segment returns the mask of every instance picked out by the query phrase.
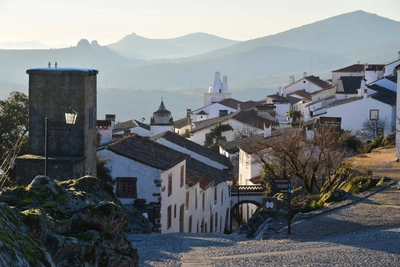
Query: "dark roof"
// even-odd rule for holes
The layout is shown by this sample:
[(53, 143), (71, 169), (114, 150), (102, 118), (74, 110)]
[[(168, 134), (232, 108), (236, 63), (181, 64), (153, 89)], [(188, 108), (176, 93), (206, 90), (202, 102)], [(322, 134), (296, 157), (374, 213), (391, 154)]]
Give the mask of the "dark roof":
[(327, 89), (332, 87), (332, 85), (331, 84), (326, 82), (322, 80), (317, 76), (315, 76), (311, 75), (311, 76), (304, 77), (304, 79), (306, 79), (311, 82), (319, 86), (324, 89)]
[(264, 129), (264, 123), (268, 123), (272, 125), (278, 125), (278, 123), (277, 122), (268, 120), (257, 115), (257, 111), (254, 109), (250, 109), (252, 110), (243, 110), (220, 117), (214, 118), (192, 123), (196, 126), (191, 130), (192, 133), (212, 126), (217, 124), (217, 123), (226, 121), (230, 119), (234, 119), (243, 123), (260, 129)]
[(146, 137), (142, 137), (138, 135), (132, 135), (132, 136), (124, 138), (114, 143), (107, 145), (105, 148), (117, 154), (147, 165), (155, 168), (163, 170), (167, 170), (173, 167), (184, 160), (188, 157), (188, 155), (174, 150), (162, 145), (155, 142)]
[(302, 90), (298, 90), (294, 92), (287, 95), (290, 96), (295, 95), (295, 94), (300, 96), (304, 98), (302, 99), (305, 100), (311, 101), (312, 99), (312, 97), (310, 93)]
[(254, 108), (250, 110), (237, 112), (232, 118), (243, 123), (260, 129), (264, 129), (264, 124), (267, 123), (271, 125), (277, 125), (279, 124), (275, 121), (271, 121), (265, 118), (258, 116), (257, 112)]
[(265, 139), (263, 135), (259, 135), (243, 139), (243, 140), (239, 145), (238, 143), (238, 148), (239, 148), (248, 154), (252, 154), (263, 149), (267, 147), (271, 139), (280, 138), (281, 138), (286, 135), (290, 134), (296, 131), (301, 131), (301, 129), (299, 128), (293, 128), (289, 127), (291, 128), (281, 128), (272, 132), (271, 137), (266, 138)]
[(150, 131), (150, 125), (143, 123), (137, 120), (132, 119), (125, 122), (115, 124), (113, 132), (118, 132), (123, 131), (137, 127), (140, 127)]
[[(350, 73), (359, 72), (363, 72), (365, 67), (365, 64), (354, 64), (343, 68), (332, 71), (333, 72), (352, 72)], [(368, 68), (376, 69), (381, 70), (383, 70), (384, 64), (368, 64)]]
[(192, 126), (192, 128), (191, 132), (195, 132), (206, 128), (214, 125), (218, 123), (218, 122), (222, 122), (227, 120), (233, 117), (236, 113), (230, 113), (230, 114), (220, 117), (213, 118), (196, 122), (193, 122), (194, 128)]
[(361, 85), (361, 82), (364, 77), (360, 76), (343, 76), (339, 79), (342, 81), (344, 91), (337, 91), (338, 94), (356, 94), (358, 93), (357, 89), (359, 89)]
[(111, 121), (109, 120), (97, 120), (96, 123), (96, 127), (110, 127), (111, 125)]
[(179, 146), (187, 149), (212, 160), (226, 166), (227, 168), (231, 168), (231, 163), (229, 159), (223, 155), (217, 153), (210, 149), (200, 145), (181, 136), (177, 134), (170, 131), (167, 131), (160, 134), (150, 138), (150, 140), (154, 141), (158, 139), (163, 138)]
[(340, 99), (333, 102), (324, 107), (322, 107), (315, 110), (323, 109), (340, 105), (356, 101), (363, 99), (363, 96), (359, 97), (360, 96), (354, 96), (356, 97), (351, 97), (343, 99)]
[(271, 137), (266, 138), (265, 139), (263, 134), (247, 137), (232, 141), (219, 143), (219, 144), (222, 148), (230, 153), (234, 153), (238, 152), (240, 148), (246, 152), (246, 153), (250, 153), (256, 151), (260, 149), (264, 149), (260, 146), (256, 145), (261, 142), (262, 144), (261, 140), (267, 141), (271, 138), (275, 138), (283, 136), (291, 133), (298, 129), (292, 128), (280, 128), (276, 129), (272, 128)]
[(186, 174), (186, 182), (189, 186), (193, 186), (197, 183), (200, 183), (200, 188), (204, 189), (213, 184), (218, 184), (224, 181), (231, 181), (232, 175), (221, 170), (210, 166), (190, 157), (186, 160), (187, 171)]
[(179, 129), (184, 127), (190, 124), (190, 118), (188, 117), (187, 117), (174, 121), (173, 125), (175, 129), (176, 128)]
[(236, 153), (239, 152), (239, 148), (241, 145), (250, 141), (251, 142), (257, 142), (257, 140), (259, 140), (263, 138), (263, 134), (259, 135), (258, 135), (242, 138), (241, 138), (237, 140), (226, 142), (220, 142), (219, 145), (220, 146), (226, 151), (232, 154), (232, 153)]
[(396, 92), (395, 92), (384, 87), (374, 84), (367, 87), (377, 92), (376, 94), (371, 95), (372, 98), (384, 103), (385, 103), (391, 106), (395, 106), (396, 104), (396, 97), (397, 99)]
[(207, 113), (203, 110), (202, 110), (195, 115), (208, 115), (208, 113)]
[(158, 115), (160, 116), (171, 115), (171, 112), (168, 110), (166, 108), (162, 100), (159, 107), (154, 113), (153, 111), (153, 116), (157, 116)]
[(391, 75), (384, 77), (387, 79), (397, 84), (397, 72), (396, 75)]
[(254, 101), (249, 101), (243, 102), (232, 98), (227, 98), (217, 103), (221, 103), (220, 104), (231, 108), (236, 109), (238, 108), (238, 104), (240, 104), (240, 109), (242, 110), (246, 110), (254, 108), (258, 103)]

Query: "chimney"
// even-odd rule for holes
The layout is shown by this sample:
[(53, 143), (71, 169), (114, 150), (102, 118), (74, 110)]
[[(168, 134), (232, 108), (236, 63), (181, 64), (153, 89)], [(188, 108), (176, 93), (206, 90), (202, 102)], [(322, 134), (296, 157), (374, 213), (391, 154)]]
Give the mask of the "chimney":
[(286, 98), (286, 88), (283, 88), (283, 91), (282, 96)]
[(187, 109), (186, 116), (189, 117), (190, 117), (191, 111), (191, 109)]
[(293, 84), (295, 80), (294, 75), (291, 75), (289, 78), (289, 84)]
[(267, 123), (264, 123), (264, 138), (266, 138), (271, 137), (272, 133), (272, 129), (271, 124)]
[(240, 111), (241, 109), (240, 103), (238, 103), (237, 106), (237, 111)]
[(307, 77), (307, 72), (303, 72), (303, 76), (304, 78)]
[(368, 67), (368, 63), (365, 63), (364, 68), (364, 72)]
[(105, 117), (106, 120), (111, 121), (111, 129), (114, 130), (115, 126), (116, 116), (115, 114), (106, 114)]

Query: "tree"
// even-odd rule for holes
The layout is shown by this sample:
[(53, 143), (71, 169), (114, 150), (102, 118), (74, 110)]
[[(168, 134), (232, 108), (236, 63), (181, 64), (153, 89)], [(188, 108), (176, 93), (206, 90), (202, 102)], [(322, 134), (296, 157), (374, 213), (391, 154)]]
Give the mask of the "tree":
[(371, 141), (379, 136), (383, 136), (384, 130), (387, 126), (387, 121), (384, 119), (378, 118), (380, 119), (375, 120), (371, 120), (369, 119), (365, 120), (362, 124), (363, 130), (359, 132), (359, 136), (360, 135), (362, 139)]
[(292, 107), (286, 114), (287, 119), (292, 119), (291, 125), (293, 126), (294, 125), (299, 122), (300, 122), (300, 120), (303, 116), (300, 111), (296, 110), (295, 111)]
[(240, 140), (240, 139), (248, 137), (257, 135), (258, 134), (257, 130), (251, 127), (247, 126), (243, 126), (241, 127), (237, 127), (234, 131), (234, 140)]
[(233, 129), (229, 124), (221, 124), (221, 122), (218, 122), (218, 123), (215, 127), (211, 129), (210, 134), (214, 139), (217, 139), (221, 137), (222, 133), (222, 132), (234, 130)]
[(280, 178), (289, 175), (300, 180), (305, 190), (310, 193), (321, 190), (322, 185), (326, 182), (330, 182), (329, 178), (334, 170), (341, 165), (344, 159), (348, 156), (344, 144), (346, 137), (337, 133), (330, 127), (322, 127), (314, 130), (306, 136), (304, 132), (300, 130), (293, 131), (286, 135), (279, 137), (262, 140), (264, 149), (260, 150), (256, 153), (263, 164), (263, 172), (268, 174), (270, 178)]
[[(2, 177), (7, 177), (9, 171), (12, 167), (15, 159), (18, 155), (26, 153), (28, 148), (28, 137), (27, 137), (29, 122), (29, 101), (27, 96), (21, 92), (13, 91), (6, 100), (0, 100), (0, 158)], [(2, 182), (5, 182), (2, 178)]]

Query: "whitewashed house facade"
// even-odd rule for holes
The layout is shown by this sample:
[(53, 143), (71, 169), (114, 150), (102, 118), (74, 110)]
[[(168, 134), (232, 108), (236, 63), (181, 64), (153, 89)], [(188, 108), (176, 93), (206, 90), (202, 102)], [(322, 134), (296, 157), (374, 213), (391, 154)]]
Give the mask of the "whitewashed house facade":
[(228, 182), (230, 178), (230, 174), (195, 160), (188, 155), (169, 148), (146, 137), (141, 137), (137, 135), (132, 135), (98, 150), (98, 154), (101, 159), (108, 159), (107, 166), (111, 167), (111, 174), (115, 181), (115, 192), (123, 204), (135, 204), (139, 199), (141, 203), (148, 203), (160, 208), (155, 223), (155, 230), (160, 233), (181, 232), (224, 232), (230, 224), (230, 199)]

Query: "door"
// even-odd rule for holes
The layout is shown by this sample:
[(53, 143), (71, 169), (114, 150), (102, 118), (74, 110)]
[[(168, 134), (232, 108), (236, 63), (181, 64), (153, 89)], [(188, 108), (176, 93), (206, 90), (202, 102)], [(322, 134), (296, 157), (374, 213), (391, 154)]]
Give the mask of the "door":
[(180, 232), (184, 232), (184, 205), (183, 203), (180, 207), (180, 211), (179, 224), (179, 230)]

